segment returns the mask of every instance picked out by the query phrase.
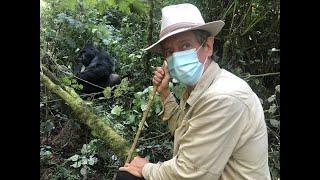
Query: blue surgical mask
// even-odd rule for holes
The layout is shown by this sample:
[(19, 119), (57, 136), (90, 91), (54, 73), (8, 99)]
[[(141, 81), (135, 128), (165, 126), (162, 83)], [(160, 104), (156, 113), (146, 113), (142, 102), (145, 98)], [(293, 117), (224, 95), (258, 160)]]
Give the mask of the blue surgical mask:
[(171, 77), (186, 85), (190, 86), (194, 86), (198, 81), (203, 73), (204, 69), (204, 64), (206, 63), (208, 56), (206, 59), (203, 65), (199, 60), (197, 56), (197, 52), (201, 47), (200, 45), (200, 47), (197, 51), (195, 48), (193, 49), (173, 53), (167, 60), (169, 73)]

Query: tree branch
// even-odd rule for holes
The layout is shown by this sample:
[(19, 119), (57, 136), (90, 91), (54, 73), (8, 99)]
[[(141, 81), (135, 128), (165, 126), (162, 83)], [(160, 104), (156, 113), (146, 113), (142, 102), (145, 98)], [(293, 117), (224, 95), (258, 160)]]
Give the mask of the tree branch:
[(263, 77), (268, 76), (279, 75), (280, 73), (281, 72), (277, 72), (273, 73), (268, 73), (264, 74), (252, 75), (250, 74), (243, 76), (240, 77), (243, 78), (247, 79), (253, 77)]
[(170, 131), (168, 131), (166, 132), (161, 134), (157, 136), (145, 139), (140, 139), (140, 141), (145, 141), (159, 138), (160, 137), (164, 136), (170, 133)]

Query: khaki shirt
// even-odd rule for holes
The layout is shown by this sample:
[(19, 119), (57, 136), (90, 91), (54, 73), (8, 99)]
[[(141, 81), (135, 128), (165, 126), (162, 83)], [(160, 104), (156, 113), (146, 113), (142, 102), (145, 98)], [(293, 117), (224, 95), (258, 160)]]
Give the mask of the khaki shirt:
[(148, 163), (143, 167), (142, 174), (146, 180), (177, 180), (184, 179), (207, 180), (239, 180), (243, 179), (258, 180), (267, 180), (271, 179), (268, 165), (268, 138), (263, 109), (259, 99), (246, 82), (229, 72), (219, 67), (213, 60), (195, 87), (191, 92), (185, 91), (179, 105), (178, 105), (174, 96), (170, 94), (163, 103), (163, 111), (160, 116), (163, 121), (167, 122), (171, 133), (174, 134), (174, 143), (173, 158), (165, 162), (156, 164)]

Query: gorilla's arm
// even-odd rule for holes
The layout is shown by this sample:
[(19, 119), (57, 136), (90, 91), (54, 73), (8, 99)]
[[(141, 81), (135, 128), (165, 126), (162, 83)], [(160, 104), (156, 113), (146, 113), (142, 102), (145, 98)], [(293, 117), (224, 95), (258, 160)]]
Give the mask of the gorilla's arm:
[(100, 56), (96, 56), (91, 62), (89, 66), (87, 67), (86, 67), (85, 71), (84, 71), (79, 74), (78, 73), (78, 77), (84, 80), (94, 83), (98, 83), (102, 81), (106, 81), (109, 77), (111, 71), (111, 67), (101, 59), (104, 58)]
[(77, 75), (81, 72), (81, 69), (83, 65), (82, 63), (77, 63), (74, 68), (73, 71), (74, 74)]
[(88, 69), (83, 72), (82, 72), (76, 76), (79, 77), (79, 78), (93, 83), (96, 82), (100, 82), (102, 78), (103, 79), (107, 79), (108, 78), (107, 69), (106, 67), (100, 65), (95, 68)]

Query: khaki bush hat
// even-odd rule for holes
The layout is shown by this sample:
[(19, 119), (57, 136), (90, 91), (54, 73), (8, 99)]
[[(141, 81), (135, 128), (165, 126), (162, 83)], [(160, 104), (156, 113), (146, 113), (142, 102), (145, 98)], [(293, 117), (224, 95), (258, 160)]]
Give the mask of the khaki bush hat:
[(149, 50), (155, 52), (161, 52), (161, 48), (160, 43), (167, 38), (176, 34), (187, 31), (192, 30), (204, 30), (209, 32), (212, 36), (216, 36), (221, 30), (225, 23), (221, 20), (205, 23), (205, 22), (198, 8), (192, 4), (186, 3), (184, 4), (172, 5), (162, 8), (161, 30), (160, 31), (159, 40), (155, 43), (148, 47), (141, 50)]

